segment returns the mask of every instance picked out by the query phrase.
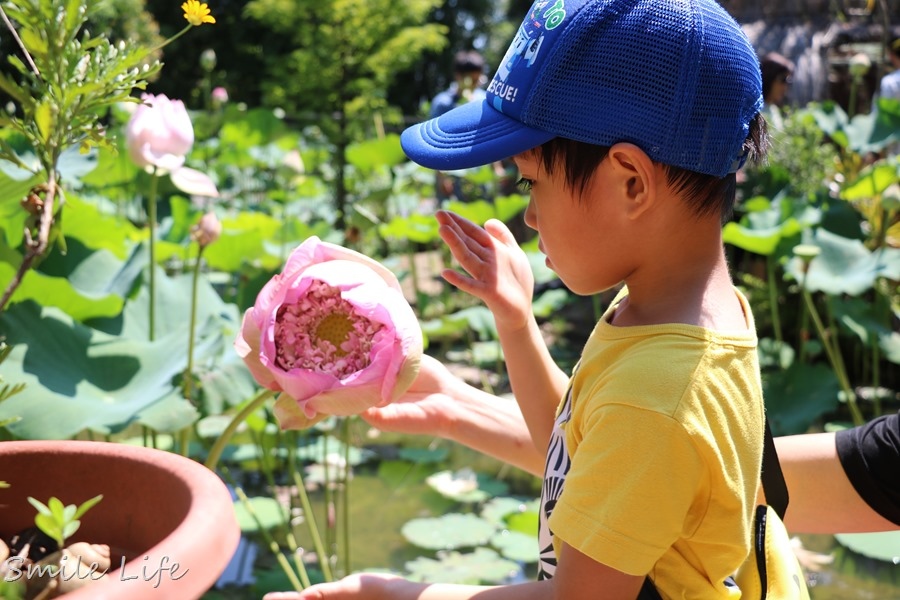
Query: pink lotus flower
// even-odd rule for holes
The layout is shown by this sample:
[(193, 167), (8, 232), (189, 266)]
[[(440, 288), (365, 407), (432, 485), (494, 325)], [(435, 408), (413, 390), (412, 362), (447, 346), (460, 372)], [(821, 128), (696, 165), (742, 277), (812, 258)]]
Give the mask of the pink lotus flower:
[(180, 100), (171, 100), (164, 95), (141, 94), (142, 102), (131, 116), (126, 128), (126, 143), (131, 158), (140, 168), (153, 167), (167, 171), (174, 171), (183, 165), (187, 154), (191, 150), (194, 140), (193, 127), (184, 105)]
[(281, 393), (275, 404), (275, 414), (282, 429), (298, 429), (310, 426), (328, 415), (353, 415), (372, 407), (387, 405), (405, 392), (417, 375), (423, 342), (418, 320), (403, 295), (396, 277), (381, 264), (354, 251), (310, 237), (292, 252), (282, 272), (267, 283), (258, 295), (255, 305), (246, 311), (235, 347), (260, 385)]

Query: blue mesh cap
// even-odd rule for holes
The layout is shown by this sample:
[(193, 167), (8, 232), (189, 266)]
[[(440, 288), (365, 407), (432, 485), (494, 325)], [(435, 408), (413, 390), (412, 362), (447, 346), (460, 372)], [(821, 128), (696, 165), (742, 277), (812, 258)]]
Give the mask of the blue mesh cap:
[(623, 142), (635, 143), (657, 162), (720, 177), (736, 170), (742, 162), (742, 145), (748, 134), (750, 122), (762, 106), (761, 77), (757, 54), (737, 23), (715, 0), (537, 0), (526, 17), (488, 87), (486, 100), (457, 107), (441, 116), (408, 128), (401, 136), (402, 148), (412, 160), (433, 169), (450, 170), (479, 166), (520, 153), (559, 136), (602, 146)]

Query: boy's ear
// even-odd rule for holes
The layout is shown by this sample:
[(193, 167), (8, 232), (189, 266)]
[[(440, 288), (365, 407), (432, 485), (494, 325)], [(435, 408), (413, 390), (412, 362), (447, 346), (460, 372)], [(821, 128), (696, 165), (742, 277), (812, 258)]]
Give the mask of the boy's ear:
[(615, 185), (627, 204), (629, 217), (636, 218), (652, 207), (656, 197), (656, 188), (658, 173), (655, 163), (636, 145), (624, 142), (613, 145), (610, 149), (607, 157), (610, 162), (616, 177)]

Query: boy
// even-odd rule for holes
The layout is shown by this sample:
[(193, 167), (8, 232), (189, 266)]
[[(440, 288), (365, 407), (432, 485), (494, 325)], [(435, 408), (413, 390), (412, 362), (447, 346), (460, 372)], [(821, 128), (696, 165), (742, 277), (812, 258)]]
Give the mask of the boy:
[(546, 262), (573, 292), (592, 295), (625, 282), (625, 286), (595, 328), (570, 379), (554, 365), (531, 311), (532, 278), (526, 257), (502, 223), (490, 220), (483, 229), (448, 212), (437, 213), (442, 237), (467, 275), (447, 270), (446, 280), (485, 301), (495, 317), (518, 409), (454, 380), (436, 360), (425, 360), (419, 378), (401, 402), (364, 415), (374, 426), (451, 438), (542, 475), (539, 581), (495, 588), (417, 583), (382, 575), (359, 575), (294, 594), (273, 594), (266, 598), (477, 599), (720, 598), (740, 597), (727, 580), (749, 554), (751, 517), (759, 479), (763, 434), (763, 408), (753, 321), (745, 299), (732, 287), (721, 240), (721, 221), (733, 202), (735, 173), (746, 158), (765, 151), (760, 72), (755, 52), (735, 22), (712, 0), (558, 0), (535, 2), (481, 102), (468, 104), (404, 132), (402, 143), (408, 156), (427, 167), (444, 170), (471, 167), (512, 156), (532, 197), (524, 221), (538, 232)]

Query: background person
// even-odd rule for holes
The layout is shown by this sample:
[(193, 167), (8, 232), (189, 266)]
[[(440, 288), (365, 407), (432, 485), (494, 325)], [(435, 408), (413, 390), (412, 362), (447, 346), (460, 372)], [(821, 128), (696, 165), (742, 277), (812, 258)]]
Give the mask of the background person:
[(893, 70), (882, 77), (879, 87), (879, 96), (883, 98), (890, 98), (900, 100), (900, 36), (893, 39), (889, 46), (888, 53), (888, 59)]
[(764, 104), (763, 113), (771, 127), (777, 130), (783, 130), (783, 121), (781, 109), (785, 102), (792, 78), (794, 69), (794, 63), (782, 55), (776, 52), (769, 52), (761, 59), (760, 66), (762, 75)]
[(900, 529), (900, 413), (881, 417), (861, 426), (832, 433), (803, 434), (776, 438), (775, 443), (789, 493), (789, 505), (784, 524), (793, 533), (849, 533)]

